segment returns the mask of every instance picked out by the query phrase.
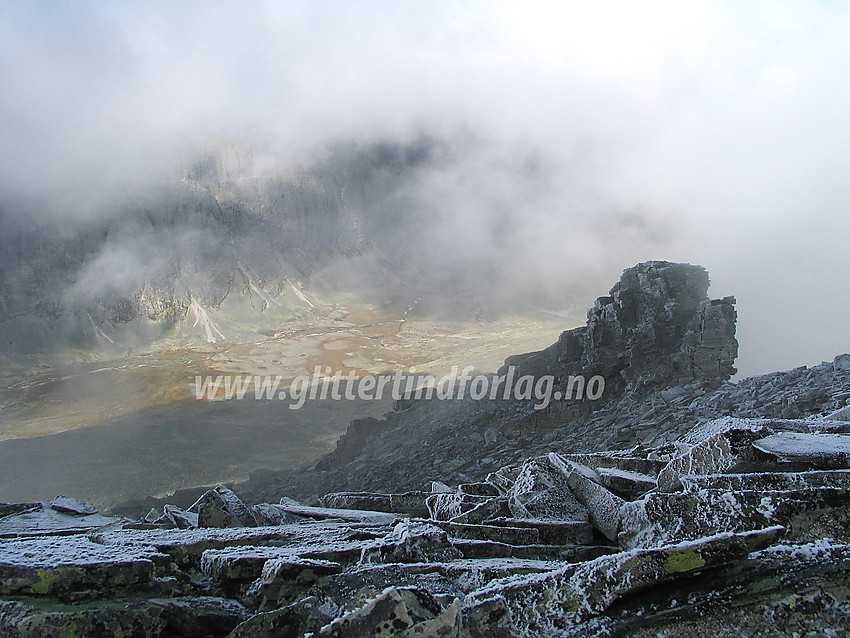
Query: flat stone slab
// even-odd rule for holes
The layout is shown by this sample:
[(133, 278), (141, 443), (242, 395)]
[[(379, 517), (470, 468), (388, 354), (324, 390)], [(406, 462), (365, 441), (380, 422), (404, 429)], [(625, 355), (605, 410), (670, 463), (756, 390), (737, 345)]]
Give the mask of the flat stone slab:
[[(374, 538), (382, 535), (371, 527), (357, 528), (356, 524), (325, 521), (265, 527), (245, 528), (205, 528), (190, 530), (168, 529), (144, 530), (123, 529), (99, 532), (91, 536), (95, 541), (106, 545), (155, 547), (159, 551), (168, 554), (177, 559), (199, 560), (201, 555), (207, 550), (239, 546), (249, 546), (270, 545), (279, 549), (312, 545), (321, 546), (350, 539), (354, 536)], [(389, 531), (384, 527), (383, 533)]]
[(387, 524), (391, 524), (404, 515), (376, 511), (352, 509), (315, 507), (291, 503), (288, 499), (282, 499), (280, 506), (284, 511), (301, 516), (317, 519), (337, 519), (350, 522), (363, 522)]
[(85, 537), (70, 536), (22, 539), (0, 542), (0, 594), (61, 595), (84, 590), (104, 590), (150, 581), (156, 564), (167, 564), (170, 558), (151, 547), (129, 547), (100, 545)]
[(657, 481), (656, 477), (641, 473), (617, 468), (610, 468), (600, 467), (596, 469), (600, 479), (601, 484), (613, 491), (622, 495), (631, 496), (641, 494), (653, 489), (657, 486)]
[(434, 525), (443, 529), (452, 537), (463, 539), (483, 540), (506, 543), (514, 545), (529, 545), (538, 543), (540, 535), (536, 528), (528, 527), (517, 527), (490, 525), (467, 524), (441, 521), (433, 521)]
[(800, 490), (808, 488), (830, 487), (845, 489), (850, 488), (850, 470), (816, 470), (803, 472), (774, 472), (698, 475), (683, 476), (680, 479), (686, 491), (697, 491), (703, 489), (735, 491), (746, 490), (780, 491), (789, 490)]
[(520, 560), (558, 561), (565, 563), (574, 563), (581, 562), (616, 552), (619, 549), (611, 546), (587, 545), (578, 545), (572, 546), (541, 544), (527, 545), (513, 545), (499, 542), (464, 539), (453, 540), (453, 545), (460, 553), (464, 559), (471, 560), (513, 559)]
[(567, 454), (560, 454), (563, 459), (588, 466), (598, 472), (601, 468), (618, 469), (656, 477), (667, 462), (629, 455), (625, 452), (613, 451), (609, 452)]
[(487, 521), (488, 525), (522, 528), (532, 528), (538, 530), (540, 542), (553, 545), (580, 545), (592, 543), (593, 531), (590, 522), (576, 521), (554, 521), (531, 519), (507, 518), (495, 518)]
[(84, 516), (98, 513), (97, 508), (87, 502), (77, 499), (59, 495), (51, 502), (50, 507), (59, 512), (74, 515)]
[(99, 544), (83, 536), (35, 538), (3, 541), (0, 545), (0, 565), (39, 568), (48, 568), (66, 566), (82, 566), (107, 563), (117, 563), (136, 560), (164, 560), (168, 557), (156, 551), (152, 546), (142, 547), (131, 547)]
[(800, 515), (809, 515), (845, 505), (848, 499), (848, 490), (840, 488), (821, 487), (777, 491), (755, 490), (701, 489), (693, 492), (651, 493), (641, 500), (627, 503), (621, 509), (621, 531), (617, 538), (623, 548), (642, 548), (655, 547), (680, 540), (691, 540), (723, 532), (744, 532), (777, 525), (788, 526)]
[(784, 461), (795, 462), (807, 462), (815, 465), (831, 467), (844, 467), (850, 464), (850, 435), (844, 434), (814, 434), (795, 432), (781, 432), (753, 442), (752, 446), (761, 451), (775, 456)]
[(42, 504), (37, 502), (32, 502), (30, 503), (16, 503), (12, 504), (4, 503), (0, 503), (0, 518), (8, 516), (15, 515), (30, 511), (37, 510), (42, 508)]
[(784, 530), (781, 526), (739, 534), (725, 533), (688, 542), (650, 549), (626, 551), (543, 573), (499, 579), (472, 593), (465, 599), (465, 607), (469, 609), (491, 600), (498, 600), (510, 612), (511, 630), (523, 635), (527, 627), (535, 628), (535, 635), (560, 635), (558, 623), (567, 612), (586, 618), (600, 614), (618, 599), (644, 588), (683, 577), (713, 567), (745, 559), (750, 552), (760, 550), (773, 544)]
[(348, 541), (322, 544), (318, 543), (297, 547), (251, 546), (207, 550), (203, 553), (200, 566), (203, 573), (221, 580), (253, 580), (260, 576), (266, 563), (271, 560), (280, 560), (294, 563), (309, 560), (338, 564), (336, 561), (328, 561), (321, 558), (323, 556), (348, 556), (358, 558), (364, 546), (364, 542)]
[(324, 496), (321, 500), (326, 507), (337, 509), (351, 509), (410, 515), (411, 516), (428, 517), (430, 514), (425, 502), (427, 498), (431, 496), (431, 492), (413, 491), (414, 492), (396, 493), (342, 492), (331, 493)]
[(0, 519), (0, 538), (9, 538), (31, 536), (60, 535), (78, 534), (90, 532), (95, 529), (118, 523), (123, 519), (112, 517), (107, 517), (96, 513), (88, 515), (78, 515), (63, 513), (41, 503), (36, 509)]
[[(162, 618), (161, 611), (144, 602), (132, 602), (118, 607), (110, 601), (106, 602), (60, 604), (53, 601), (46, 610), (40, 605), (14, 601), (0, 601), (0, 634), (5, 638), (26, 638), (56, 636), (137, 636), (144, 637), (164, 635), (166, 620)], [(108, 634), (103, 633), (108, 626)]]

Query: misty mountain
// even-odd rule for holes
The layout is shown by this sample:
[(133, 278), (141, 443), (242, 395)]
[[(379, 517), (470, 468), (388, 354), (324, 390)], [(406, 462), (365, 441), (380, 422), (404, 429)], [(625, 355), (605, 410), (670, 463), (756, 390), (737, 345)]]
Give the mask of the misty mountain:
[[(411, 143), (345, 144), (330, 149), (311, 165), (287, 171), (264, 169), (261, 157), (232, 145), (195, 157), (163, 182), (149, 185), (143, 192), (116, 197), (116, 203), (89, 216), (49, 216), (36, 209), (36, 204), (6, 199), (0, 209), (0, 337), (11, 351), (51, 350), (58, 341), (83, 348), (118, 341), (141, 343), (161, 335), (199, 307), (213, 311), (234, 300), (246, 319), (272, 309), (287, 314), (310, 307), (310, 290), (351, 291), (387, 297), (402, 293), (410, 298), (438, 289), (448, 295), (469, 291), (470, 283), (457, 275), (458, 269), (429, 253), (427, 211), (423, 210), (420, 185), (423, 175), (448, 160), (446, 146), (424, 137)], [(420, 274), (430, 264), (428, 277)]]

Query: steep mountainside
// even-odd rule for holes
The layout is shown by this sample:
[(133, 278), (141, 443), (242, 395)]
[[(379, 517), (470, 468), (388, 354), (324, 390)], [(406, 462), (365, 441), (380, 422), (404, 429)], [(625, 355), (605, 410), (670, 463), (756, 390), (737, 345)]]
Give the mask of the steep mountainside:
[(335, 148), (307, 167), (269, 170), (250, 152), (232, 148), (199, 157), (171, 179), (145, 187), (144, 194), (116, 195), (114, 202), (88, 215), (62, 215), (40, 209), (40, 203), (5, 200), (0, 203), (0, 341), (7, 352), (51, 351), (63, 345), (86, 347), (144, 343), (167, 332), (177, 322), (187, 318), (200, 325), (208, 340), (216, 340), (215, 327), (210, 327), (205, 314), (226, 307), (246, 325), (268, 310), (282, 317), (311, 307), (307, 289), (343, 290), (352, 286), (387, 295), (422, 286), (404, 279), (416, 273), (405, 260), (405, 242), (393, 253), (396, 236), (416, 232), (415, 201), (406, 193), (418, 172), (426, 169), (441, 151), (435, 143), (422, 140), (409, 144), (348, 145)]

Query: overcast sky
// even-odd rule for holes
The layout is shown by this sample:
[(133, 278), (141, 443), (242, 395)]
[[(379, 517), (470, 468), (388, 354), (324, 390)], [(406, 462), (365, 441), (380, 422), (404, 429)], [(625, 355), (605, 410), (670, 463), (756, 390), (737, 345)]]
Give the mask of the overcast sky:
[[(482, 142), (481, 150), (426, 182), (449, 213), (445, 249), (490, 251), (490, 238), (477, 232), (496, 211), (515, 210), (528, 232), (510, 241), (535, 247), (521, 252), (525, 277), (535, 268), (569, 296), (570, 281), (591, 280), (602, 295), (624, 269), (640, 260), (658, 258), (703, 264), (712, 276), (711, 296), (738, 296), (741, 373), (750, 374), (818, 362), (850, 349), (850, 5), (842, 2), (526, 2), (407, 2), (163, 3), (5, 2), (0, 7), (0, 185), (7, 192), (107, 191), (111, 185), (143, 182), (178, 161), (185, 146), (206, 139), (237, 139), (264, 146), (281, 164), (297, 163), (320, 146), (342, 140), (411, 139), (423, 132), (450, 138), (464, 131)], [(511, 177), (531, 158), (544, 168), (540, 189), (529, 195), (527, 179)], [(67, 205), (61, 214), (90, 214)]]

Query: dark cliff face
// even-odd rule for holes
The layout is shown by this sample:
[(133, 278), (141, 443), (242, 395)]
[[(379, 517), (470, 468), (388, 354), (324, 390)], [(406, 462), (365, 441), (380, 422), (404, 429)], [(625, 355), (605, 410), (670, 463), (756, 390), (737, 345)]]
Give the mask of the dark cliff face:
[(589, 311), (586, 326), (563, 332), (556, 343), (540, 352), (514, 356), (506, 360), (506, 366), (516, 365), (521, 374), (554, 374), (562, 385), (572, 375), (600, 375), (605, 379), (607, 391), (629, 391), (649, 386), (685, 384), (700, 381), (720, 383), (735, 374), (734, 362), (738, 346), (735, 336), (736, 314), (732, 297), (716, 300), (707, 298), (709, 278), (705, 269), (699, 266), (651, 260), (627, 269), (606, 297), (600, 297)]

